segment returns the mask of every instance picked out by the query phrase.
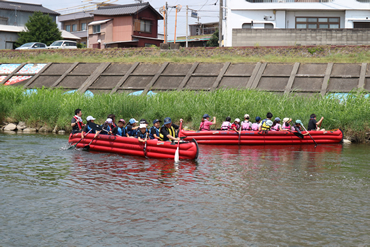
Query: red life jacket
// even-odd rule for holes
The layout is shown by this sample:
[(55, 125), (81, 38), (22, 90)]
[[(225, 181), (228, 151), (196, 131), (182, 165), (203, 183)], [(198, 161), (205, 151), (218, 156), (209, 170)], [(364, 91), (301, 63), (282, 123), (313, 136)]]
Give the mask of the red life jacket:
[(75, 116), (72, 118), (76, 119), (76, 122), (79, 129), (82, 130), (84, 126), (83, 122), (81, 122), (78, 120), (80, 119)]

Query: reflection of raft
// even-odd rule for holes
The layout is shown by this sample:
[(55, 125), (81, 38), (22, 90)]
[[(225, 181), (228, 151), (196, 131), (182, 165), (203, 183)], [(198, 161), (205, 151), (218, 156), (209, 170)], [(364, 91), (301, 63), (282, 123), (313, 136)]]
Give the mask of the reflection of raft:
[[(104, 135), (99, 135), (90, 145), (90, 150), (114, 153), (125, 154), (140, 156), (144, 156), (144, 143), (140, 142), (135, 138), (122, 137), (118, 136)], [(148, 140), (146, 147), (146, 157), (150, 158), (173, 159), (175, 155), (177, 144), (173, 144), (170, 142), (166, 142), (154, 140)], [(199, 152), (197, 143), (195, 141), (191, 142), (181, 142), (179, 151), (180, 155), (180, 159), (194, 159), (198, 158), (198, 154)], [(88, 134), (77, 146), (78, 148), (82, 148), (91, 142), (95, 135), (96, 134)], [(77, 143), (81, 138), (81, 134), (77, 133), (69, 136), (69, 143), (73, 145)]]
[[(130, 138), (117, 136), (105, 135), (100, 135), (90, 144), (90, 150), (95, 151), (109, 152), (123, 154), (139, 156), (145, 156), (143, 149), (144, 149), (144, 143), (139, 142), (136, 138)], [(149, 158), (166, 158), (173, 159), (177, 148), (177, 144), (173, 144), (170, 142), (166, 142), (154, 140), (147, 140), (146, 155)], [(199, 153), (197, 144), (194, 140), (194, 142), (184, 142), (180, 143), (180, 147), (179, 151), (180, 159), (196, 159)], [(77, 146), (78, 148), (82, 148), (90, 143), (93, 138), (94, 138), (95, 134), (88, 134)], [(81, 134), (77, 133), (69, 136), (69, 143), (74, 144), (78, 142), (81, 138)]]
[[(270, 131), (267, 133), (260, 131), (242, 131), (240, 138), (240, 144), (254, 145), (259, 144), (265, 145), (274, 144), (313, 144), (312, 139), (307, 135), (302, 139), (296, 136), (293, 132), (289, 131)], [(181, 136), (187, 136), (186, 140), (190, 140), (194, 139), (200, 144), (221, 144), (225, 145), (230, 144), (239, 145), (239, 134), (234, 131), (223, 131), (219, 130), (215, 131), (185, 131), (183, 130)], [(311, 135), (318, 144), (340, 143), (343, 139), (343, 134), (341, 130), (337, 129), (338, 130), (326, 131), (310, 131)], [(302, 132), (303, 134), (306, 132)]]

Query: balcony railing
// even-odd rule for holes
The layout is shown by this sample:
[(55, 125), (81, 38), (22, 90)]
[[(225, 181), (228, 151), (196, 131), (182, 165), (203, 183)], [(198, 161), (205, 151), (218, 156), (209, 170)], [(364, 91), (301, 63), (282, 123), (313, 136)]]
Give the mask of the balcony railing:
[[(302, 3), (309, 3), (307, 2), (316, 3), (324, 3), (333, 2), (333, 0), (246, 0), (247, 2), (254, 3), (297, 3), (301, 2)], [(358, 0), (356, 1), (365, 2), (369, 2), (370, 0)]]

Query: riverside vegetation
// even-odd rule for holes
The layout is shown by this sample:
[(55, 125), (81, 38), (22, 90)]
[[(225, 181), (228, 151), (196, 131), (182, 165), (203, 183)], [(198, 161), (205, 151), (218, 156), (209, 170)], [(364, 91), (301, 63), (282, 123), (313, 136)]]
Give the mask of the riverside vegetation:
[(370, 106), (370, 99), (364, 97), (366, 93), (361, 91), (355, 91), (349, 94), (345, 100), (341, 101), (333, 97), (323, 97), (318, 94), (311, 97), (303, 97), (293, 95), (285, 96), (268, 92), (249, 90), (224, 89), (212, 92), (176, 91), (161, 92), (154, 96), (131, 96), (125, 93), (119, 94), (96, 94), (93, 98), (77, 93), (65, 95), (63, 89), (40, 89), (35, 93), (28, 93), (22, 87), (0, 86), (0, 120), (4, 122), (15, 122), (24, 121), (28, 126), (38, 128), (46, 125), (52, 129), (56, 126), (62, 130), (71, 131), (70, 122), (76, 108), (81, 108), (83, 113), (83, 120), (90, 114), (97, 119), (96, 123), (103, 123), (109, 113), (114, 113), (118, 118), (123, 118), (127, 121), (131, 117), (138, 119), (144, 118), (148, 120), (163, 119), (168, 116), (177, 122), (179, 118), (183, 118), (187, 126), (194, 129), (198, 128), (202, 116), (206, 113), (217, 118), (217, 128), (221, 126), (223, 120), (228, 116), (234, 119), (237, 117), (242, 118), (247, 112), (253, 119), (257, 116), (264, 117), (268, 111), (273, 113), (274, 117), (300, 119), (307, 126), (310, 114), (315, 113), (318, 117), (325, 116), (322, 128), (329, 129), (341, 128), (344, 132), (346, 137), (358, 142), (363, 142), (367, 139), (365, 134), (369, 132)]

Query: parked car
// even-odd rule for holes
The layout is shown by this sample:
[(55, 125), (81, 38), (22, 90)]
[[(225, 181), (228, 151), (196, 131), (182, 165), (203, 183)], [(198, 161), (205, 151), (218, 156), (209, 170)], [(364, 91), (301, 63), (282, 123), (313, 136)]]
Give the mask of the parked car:
[(48, 48), (51, 49), (77, 49), (77, 42), (75, 41), (64, 40), (60, 40), (52, 43)]
[(31, 43), (26, 43), (19, 47), (14, 50), (17, 50), (34, 49), (47, 49), (47, 45), (43, 43), (35, 42), (29, 42)]

